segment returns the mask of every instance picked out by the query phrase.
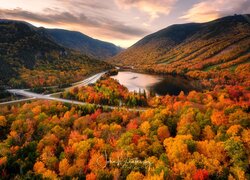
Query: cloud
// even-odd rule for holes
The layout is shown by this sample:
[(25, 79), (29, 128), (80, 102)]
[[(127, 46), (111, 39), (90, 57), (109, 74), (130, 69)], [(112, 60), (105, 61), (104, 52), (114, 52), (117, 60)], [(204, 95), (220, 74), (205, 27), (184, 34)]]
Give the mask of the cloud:
[(83, 14), (78, 14), (80, 15), (76, 16), (68, 12), (58, 12), (52, 9), (46, 9), (46, 13), (43, 14), (35, 13), (21, 9), (22, 8), (17, 8), (15, 9), (0, 9), (0, 14), (2, 17), (9, 18), (16, 18), (21, 19), (27, 21), (39, 22), (40, 23), (53, 24), (55, 25), (65, 23), (82, 23), (83, 25), (94, 26), (98, 25), (98, 22), (95, 21), (90, 19)]
[(33, 22), (37, 22), (41, 24), (54, 25), (52, 26), (63, 25), (79, 27), (81, 29), (87, 28), (90, 29), (95, 29), (95, 32), (104, 35), (108, 36), (113, 38), (124, 39), (131, 37), (136, 37), (144, 35), (149, 32), (144, 29), (127, 25), (121, 22), (103, 17), (102, 16), (93, 18), (89, 17), (83, 13), (77, 14), (73, 14), (69, 12), (65, 11), (66, 12), (61, 12), (57, 10), (49, 8), (45, 9), (43, 13), (35, 13), (21, 9), (20, 7), (15, 9), (0, 9), (0, 16), (6, 18), (21, 20)]
[(81, 0), (55, 0), (61, 4), (63, 4), (67, 6), (68, 7), (73, 8), (71, 7), (80, 8), (85, 8), (87, 7), (93, 9), (99, 9), (104, 10), (112, 8), (110, 7), (110, 3), (105, 2), (107, 1), (91, 0), (83, 0), (85, 1)]
[(141, 11), (144, 12), (148, 13), (152, 19), (158, 18), (160, 14), (169, 14), (171, 11), (174, 5), (177, 1), (178, 0), (115, 0), (119, 7), (125, 9), (136, 8)]
[(250, 1), (248, 0), (236, 0), (238, 1), (232, 0), (214, 0), (212, 3), (210, 0), (206, 0), (204, 1), (193, 5), (192, 8), (187, 11), (184, 16), (183, 16), (179, 18), (184, 19), (188, 21), (197, 22), (206, 22), (223, 16), (232, 15), (236, 13), (239, 14), (249, 13), (250, 11)]

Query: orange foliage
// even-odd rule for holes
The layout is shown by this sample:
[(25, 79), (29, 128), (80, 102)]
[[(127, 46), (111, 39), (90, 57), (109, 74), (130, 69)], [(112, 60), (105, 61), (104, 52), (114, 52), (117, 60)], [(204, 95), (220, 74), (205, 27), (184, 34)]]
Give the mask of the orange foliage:
[(33, 169), (36, 173), (41, 174), (45, 172), (46, 171), (44, 163), (40, 161), (37, 161), (34, 165)]
[(7, 125), (7, 121), (5, 117), (6, 116), (0, 116), (0, 127), (5, 127)]
[(208, 158), (214, 159), (219, 161), (221, 162), (225, 162), (226, 158), (226, 154), (223, 143), (221, 142), (216, 142), (213, 140), (209, 141), (205, 140), (206, 141), (201, 141), (197, 142), (197, 151), (201, 154), (202, 154)]
[(139, 180), (143, 180), (144, 179), (144, 175), (139, 172), (135, 172), (133, 171), (127, 176), (127, 180), (136, 180), (134, 179)]
[(211, 128), (211, 126), (206, 126), (203, 130), (203, 135), (204, 139), (210, 140), (214, 139), (215, 135), (215, 134)]
[(90, 169), (94, 172), (98, 172), (98, 170), (104, 169), (106, 166), (106, 160), (104, 156), (102, 154), (98, 153), (94, 153), (91, 158), (88, 165), (89, 169)]
[(138, 127), (138, 119), (133, 119), (131, 120), (130, 120), (129, 124), (127, 126), (127, 130), (131, 130), (139, 128)]
[(223, 125), (229, 124), (228, 123), (228, 118), (225, 116), (224, 112), (219, 111), (215, 110), (214, 110), (211, 116), (211, 120), (213, 124), (218, 126)]
[(162, 126), (158, 128), (157, 133), (158, 136), (161, 141), (165, 141), (163, 140), (167, 138), (170, 137), (170, 133), (168, 127), (166, 126)]
[(62, 176), (67, 175), (67, 170), (69, 169), (70, 165), (71, 164), (69, 164), (67, 159), (64, 159), (60, 161), (59, 166), (59, 172), (61, 173), (58, 173)]
[(96, 180), (97, 178), (95, 174), (91, 172), (91, 173), (86, 175), (86, 180)]

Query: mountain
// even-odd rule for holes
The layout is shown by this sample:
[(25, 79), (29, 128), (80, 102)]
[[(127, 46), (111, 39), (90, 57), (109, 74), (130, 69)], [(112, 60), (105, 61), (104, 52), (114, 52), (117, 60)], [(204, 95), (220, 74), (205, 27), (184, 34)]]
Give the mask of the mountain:
[(105, 59), (113, 56), (117, 54), (123, 50), (123, 49), (111, 43), (106, 42), (95, 39), (92, 38), (86, 35), (76, 31), (71, 31), (60, 29), (45, 29), (45, 30), (52, 38), (55, 42), (63, 46), (64, 47), (79, 51), (89, 56), (94, 57), (100, 59)]
[(110, 67), (105, 63), (68, 49), (59, 45), (49, 38), (48, 37), (49, 35), (45, 33), (41, 33), (39, 28), (37, 28), (25, 22), (6, 20), (0, 20), (0, 27), (0, 85), (7, 85), (15, 87), (23, 87), (46, 86), (67, 84), (79, 80), (88, 74)]
[(233, 16), (224, 17), (207, 23), (194, 23), (173, 25), (145, 37), (126, 50), (108, 60), (110, 62), (117, 65), (127, 65), (134, 66), (156, 72), (184, 74), (188, 72), (197, 70), (206, 72), (207, 71), (218, 69), (234, 69), (239, 65), (249, 63), (250, 55), (250, 21), (249, 15), (235, 15)]

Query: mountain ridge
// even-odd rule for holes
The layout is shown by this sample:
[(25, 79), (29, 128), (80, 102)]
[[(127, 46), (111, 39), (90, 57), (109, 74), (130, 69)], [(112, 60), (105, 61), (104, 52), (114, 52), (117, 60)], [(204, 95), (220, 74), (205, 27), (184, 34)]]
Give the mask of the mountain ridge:
[(48, 38), (61, 46), (65, 48), (75, 50), (73, 51), (78, 51), (88, 56), (102, 60), (109, 58), (115, 55), (124, 50), (124, 49), (110, 42), (103, 41), (89, 36), (85, 34), (78, 31), (72, 31), (64, 29), (54, 28), (37, 27), (28, 22), (19, 20), (5, 19), (0, 19), (0, 23), (11, 23), (9, 22), (23, 23), (27, 25)]
[(111, 57), (117, 54), (123, 50), (122, 48), (115, 45), (109, 42), (102, 41), (91, 37), (80, 32), (76, 31), (71, 31), (63, 29), (46, 29), (45, 27), (45, 30), (52, 38), (55, 42), (63, 46), (64, 47), (72, 49), (80, 52), (92, 57), (98, 58), (103, 60), (104, 59)]
[[(204, 46), (208, 45), (214, 37), (215, 42), (219, 40), (218, 35), (226, 36), (227, 34), (231, 36), (231, 39), (234, 34), (241, 33), (243, 38), (245, 34), (250, 35), (247, 31), (249, 27), (248, 21), (241, 15), (235, 15), (233, 16), (229, 16), (205, 23), (196, 23), (178, 24), (172, 25), (156, 32), (146, 36), (130, 47), (117, 55), (109, 59), (108, 63), (109, 62), (120, 65), (141, 65), (156, 64), (166, 60), (167, 63), (167, 57), (169, 53), (173, 56), (169, 58), (175, 59), (174, 55), (181, 54), (181, 51), (173, 53), (178, 49), (182, 51), (181, 47), (188, 43), (195, 43), (202, 40), (203, 41), (208, 40), (207, 44), (199, 45), (191, 45), (187, 48), (192, 48), (196, 46), (197, 51)], [(243, 26), (247, 29), (243, 30), (241, 26)]]

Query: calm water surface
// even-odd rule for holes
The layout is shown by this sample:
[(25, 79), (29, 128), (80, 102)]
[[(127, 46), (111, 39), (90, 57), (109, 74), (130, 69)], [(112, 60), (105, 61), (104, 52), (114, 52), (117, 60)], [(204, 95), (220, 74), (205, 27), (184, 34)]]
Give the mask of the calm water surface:
[(185, 94), (192, 90), (199, 90), (200, 88), (197, 82), (188, 80), (182, 77), (176, 76), (167, 75), (163, 76), (159, 75), (154, 75), (139, 73), (127, 71), (121, 71), (116, 75), (111, 77), (117, 80), (123, 85), (127, 87), (129, 91), (137, 91), (145, 89), (148, 92), (153, 92), (157, 94), (158, 95), (164, 95), (168, 94), (173, 95), (178, 95), (183, 90)]

